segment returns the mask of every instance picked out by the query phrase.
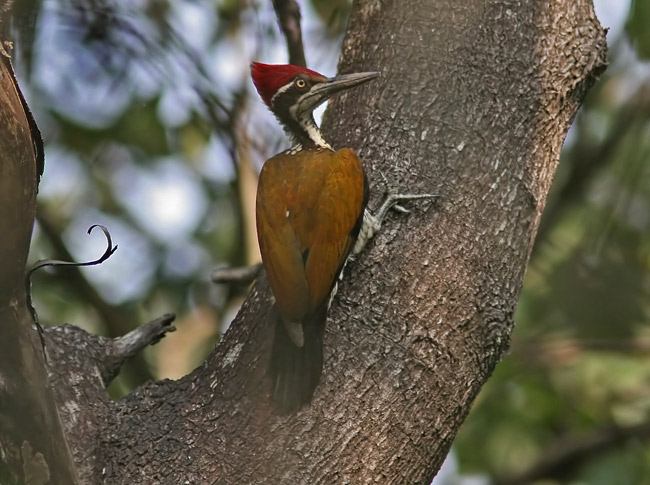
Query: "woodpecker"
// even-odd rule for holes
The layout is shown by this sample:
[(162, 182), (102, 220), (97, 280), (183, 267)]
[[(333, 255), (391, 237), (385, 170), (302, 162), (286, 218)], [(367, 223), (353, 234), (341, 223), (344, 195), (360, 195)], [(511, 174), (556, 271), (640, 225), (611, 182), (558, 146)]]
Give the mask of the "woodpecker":
[(378, 72), (357, 73), (328, 78), (307, 68), (290, 65), (271, 65), (254, 62), (251, 66), (252, 79), (260, 96), (293, 141), (293, 147), (266, 160), (259, 177), (256, 204), (256, 221), (259, 245), (263, 264), (275, 301), (269, 312), (270, 324), (275, 327), (270, 359), (271, 401), (281, 413), (291, 413), (310, 401), (321, 375), (323, 363), (323, 339), (327, 312), (342, 270), (350, 254), (359, 252), (367, 240), (378, 230), (387, 211), (401, 200), (427, 198), (431, 195), (410, 195), (390, 194), (375, 216), (366, 210), (369, 192), (367, 180), (361, 161), (353, 150), (345, 147), (335, 152), (325, 140), (313, 117), (312, 111), (336, 93), (377, 78)]

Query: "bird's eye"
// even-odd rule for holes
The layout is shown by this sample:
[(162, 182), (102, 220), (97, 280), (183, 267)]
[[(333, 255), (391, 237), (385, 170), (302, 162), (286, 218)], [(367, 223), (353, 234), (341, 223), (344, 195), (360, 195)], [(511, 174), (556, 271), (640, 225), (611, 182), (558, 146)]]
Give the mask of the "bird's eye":
[(306, 86), (306, 82), (302, 79), (297, 79), (295, 82), (295, 84), (297, 87), (302, 89), (303, 88)]

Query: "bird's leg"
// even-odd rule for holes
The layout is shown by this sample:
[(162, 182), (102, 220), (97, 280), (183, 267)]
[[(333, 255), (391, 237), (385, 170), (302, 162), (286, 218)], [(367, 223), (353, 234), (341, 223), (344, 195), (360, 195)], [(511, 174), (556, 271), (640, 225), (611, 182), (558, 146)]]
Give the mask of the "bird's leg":
[(385, 176), (380, 172), (383, 179), (387, 186), (386, 196), (382, 204), (377, 211), (373, 214), (366, 208), (364, 211), (362, 225), (357, 239), (351, 253), (352, 256), (359, 254), (364, 248), (368, 241), (379, 231), (388, 212), (392, 209), (404, 213), (411, 212), (399, 203), (403, 201), (415, 200), (434, 199), (439, 196), (436, 194), (405, 194), (397, 193), (395, 189), (390, 186)]

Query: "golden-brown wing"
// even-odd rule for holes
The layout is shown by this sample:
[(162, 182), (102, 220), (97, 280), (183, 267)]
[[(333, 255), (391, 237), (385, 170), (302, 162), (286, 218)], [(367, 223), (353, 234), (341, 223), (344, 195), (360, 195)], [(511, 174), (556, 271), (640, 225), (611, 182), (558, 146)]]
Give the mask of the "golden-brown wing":
[(330, 168), (314, 210), (317, 215), (317, 223), (311, 232), (306, 242), (309, 246), (309, 255), (305, 262), (305, 272), (310, 292), (311, 307), (313, 311), (327, 301), (328, 297), (354, 242), (356, 235), (352, 233), (364, 211), (364, 176), (360, 160), (352, 150), (342, 149), (334, 154), (329, 162)]
[(293, 156), (281, 154), (267, 160), (260, 175), (257, 199), (257, 217), (258, 237), (264, 265), (280, 312), (285, 319), (295, 321), (311, 313), (324, 303), (353, 243), (351, 233), (363, 212), (364, 196), (364, 175), (359, 159), (353, 151), (346, 149), (335, 152), (320, 149), (316, 150), (304, 150)]
[(309, 301), (309, 291), (304, 272), (304, 263), (301, 255), (300, 244), (286, 216), (286, 208), (287, 194), (283, 159), (277, 155), (266, 162), (260, 174), (258, 185), (256, 207), (256, 218), (259, 246), (267, 276), (281, 314), (284, 318), (293, 321), (301, 321), (308, 311)]
[(279, 309), (282, 316), (287, 320), (293, 322), (300, 322), (309, 311), (309, 290), (304, 271), (304, 266), (299, 246), (294, 234), (289, 225), (284, 225), (274, 230), (258, 215), (258, 234), (265, 270)]

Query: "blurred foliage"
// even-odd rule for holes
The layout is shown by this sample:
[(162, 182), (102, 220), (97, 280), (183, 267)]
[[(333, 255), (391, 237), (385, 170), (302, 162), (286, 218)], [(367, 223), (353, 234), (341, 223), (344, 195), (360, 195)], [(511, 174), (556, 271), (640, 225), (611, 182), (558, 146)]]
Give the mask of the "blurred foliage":
[[(167, 311), (179, 314), (178, 329), (127, 368), (110, 389), (116, 396), (149, 378), (178, 377), (200, 364), (232, 319), (247, 289), (212, 285), (209, 271), (220, 264), (241, 265), (253, 260), (251, 201), (255, 187), (244, 174), (256, 172), (267, 157), (288, 145), (277, 124), (253, 94), (248, 78), (249, 61), (283, 62), (287, 59), (270, 2), (259, 0), (54, 0), (20, 2), (13, 28), (17, 74), (46, 141), (46, 168), (39, 195), (39, 211), (31, 258), (89, 260), (102, 253), (104, 242), (101, 236), (84, 234), (90, 224), (106, 224), (120, 249), (101, 267), (40, 272), (34, 278), (34, 300), (43, 322), (76, 324), (96, 333), (116, 336)], [(549, 466), (543, 483), (650, 484), (650, 436), (630, 432), (650, 422), (650, 327), (650, 115), (650, 67), (642, 62), (650, 52), (650, 2), (633, 0), (623, 28), (610, 31), (610, 68), (591, 92), (568, 137), (527, 274), (517, 315), (511, 350), (481, 394), (454, 447), (462, 472), (498, 478), (514, 477), (566, 448), (566, 443), (586, 443), (600, 430), (621, 429), (622, 436), (594, 451), (589, 449), (555, 470)], [(307, 59), (310, 67), (333, 74), (350, 7), (349, 0), (301, 2)], [(626, 1), (608, 8), (628, 12)]]
[(632, 0), (631, 13), (628, 20), (627, 27), (627, 32), (631, 41), (635, 47), (640, 58), (646, 59), (650, 58), (650, 3), (646, 0)]

